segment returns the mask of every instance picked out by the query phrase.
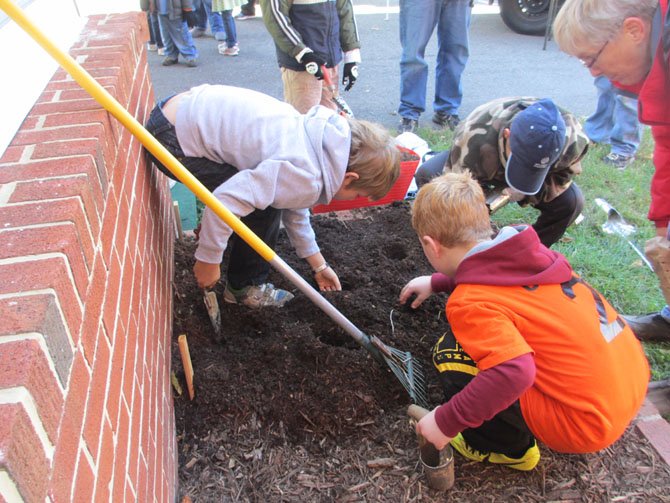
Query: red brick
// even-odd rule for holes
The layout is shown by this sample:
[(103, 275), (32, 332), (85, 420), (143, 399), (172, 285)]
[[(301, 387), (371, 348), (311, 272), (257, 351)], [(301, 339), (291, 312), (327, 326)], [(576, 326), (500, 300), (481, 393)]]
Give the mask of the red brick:
[(81, 198), (87, 214), (93, 213), (96, 219), (100, 218), (103, 203), (101, 198), (96, 198), (96, 194), (91, 187), (91, 179), (87, 176), (81, 175), (64, 178), (57, 178), (18, 183), (10, 198), (10, 203), (14, 203), (32, 201), (36, 201), (44, 199), (56, 199), (76, 196)]
[[(94, 99), (89, 97), (89, 98), (64, 102), (48, 102), (36, 104), (30, 111), (30, 115), (45, 115), (59, 113), (66, 113), (76, 111), (95, 111), (103, 108)], [(111, 73), (104, 76), (113, 76)]]
[(84, 298), (85, 311), (80, 333), (80, 339), (84, 350), (84, 354), (90, 366), (93, 366), (93, 358), (99, 335), (99, 328), (102, 315), (104, 297), (106, 293), (107, 281), (107, 268), (99, 252), (95, 259), (93, 272), (86, 292)]
[(138, 329), (136, 319), (133, 314), (131, 315), (126, 333), (126, 345), (124, 361), (123, 376), (123, 395), (130, 404), (133, 396), (133, 388), (135, 385), (135, 369), (137, 354), (137, 349)]
[[(55, 91), (46, 91), (46, 90), (37, 98), (36, 103), (48, 102), (53, 101), (55, 95)], [(22, 124), (22, 128), (24, 127)]]
[[(45, 89), (48, 90), (62, 90), (81, 89), (80, 84), (73, 80), (64, 80), (66, 75), (63, 70), (59, 70), (51, 81), (47, 85)], [(113, 87), (117, 80), (115, 77), (102, 77), (95, 80), (111, 93), (114, 97), (115, 93)]]
[(43, 226), (15, 229), (0, 230), (0, 259), (15, 258), (26, 256), (53, 253), (59, 253), (66, 256), (69, 268), (72, 273), (79, 295), (83, 297), (88, 286), (89, 269), (84, 259), (83, 251), (74, 226), (71, 222)]
[(81, 155), (92, 155), (96, 158), (101, 150), (100, 140), (93, 138), (80, 138), (69, 140), (59, 140), (36, 144), (31, 158), (37, 160), (37, 159), (56, 158)]
[[(69, 270), (64, 260), (60, 257), (48, 257), (14, 263), (0, 264), (0, 294), (38, 290), (50, 288), (55, 290), (59, 305), (63, 311), (72, 338), (77, 335), (82, 318), (81, 301), (77, 294), (73, 284), (69, 278)], [(74, 340), (73, 345), (77, 344), (78, 340)]]
[(95, 496), (91, 501), (109, 501), (110, 492), (109, 485), (112, 477), (114, 465), (114, 441), (112, 429), (109, 422), (105, 420), (102, 425), (101, 444), (97, 464), (97, 474)]
[(118, 315), (119, 293), (121, 281), (121, 265), (117, 253), (112, 253), (109, 263), (108, 270), (107, 290), (103, 308), (103, 322), (108, 336), (111, 343), (116, 341), (114, 332), (116, 328)]
[(73, 364), (59, 436), (55, 453), (51, 480), (49, 486), (50, 497), (55, 501), (69, 501), (77, 458), (79, 453), (79, 442), (82, 430), (90, 376), (82, 355), (78, 352)]
[(88, 502), (93, 501), (93, 495), (95, 487), (95, 474), (87, 458), (82, 452), (79, 457), (72, 501)]
[(116, 448), (114, 453), (115, 459), (115, 465), (113, 475), (112, 501), (123, 501), (123, 496), (125, 489), (126, 466), (126, 461), (128, 449), (129, 429), (130, 419), (126, 407), (122, 405), (120, 408), (119, 422), (116, 437)]
[(46, 483), (49, 472), (49, 462), (45, 454), (41, 441), (35, 431), (28, 415), (20, 404), (7, 403), (0, 405), (0, 453), (0, 469), (7, 472), (14, 481), (23, 498), (27, 501), (45, 501), (47, 487)]
[(47, 214), (51, 222), (73, 222), (77, 231), (77, 237), (80, 242), (88, 268), (92, 267), (94, 248), (93, 236), (98, 234), (99, 226), (97, 219), (88, 220), (83, 210), (80, 199), (75, 197), (48, 201), (41, 201), (10, 205), (0, 206), (0, 220), (6, 228), (19, 227), (43, 223)]
[(142, 396), (141, 389), (136, 382), (133, 391), (133, 403), (131, 411), (131, 424), (129, 448), (128, 464), (126, 472), (128, 477), (133, 482), (134, 488), (136, 486), (138, 467), (141, 451), (141, 437), (142, 433), (141, 429), (142, 419)]
[(9, 163), (13, 163), (18, 162), (21, 158), (23, 154), (24, 148), (23, 146), (15, 146), (9, 145), (0, 158), (0, 164)]
[(113, 191), (110, 191), (107, 198), (104, 214), (102, 221), (102, 226), (99, 238), (99, 242), (105, 262), (109, 264), (112, 259), (112, 255), (115, 239), (115, 237), (120, 220), (118, 200)]
[(84, 125), (74, 125), (67, 127), (66, 126), (50, 129), (42, 129), (20, 130), (16, 135), (12, 141), (12, 145), (33, 145), (50, 142), (69, 141), (81, 139), (84, 140), (101, 138), (104, 134), (104, 130), (102, 124), (86, 124)]
[(100, 441), (102, 424), (105, 413), (105, 401), (107, 394), (107, 384), (110, 365), (111, 352), (104, 334), (101, 329), (98, 339), (98, 343), (95, 354), (95, 361), (92, 371), (91, 384), (89, 389), (86, 412), (86, 416), (83, 433), (83, 437), (93, 458), (97, 458), (98, 452), (98, 445)]
[(27, 389), (34, 401), (43, 426), (51, 443), (55, 444), (58, 427), (60, 420), (64, 401), (62, 391), (58, 384), (57, 378), (49, 366), (47, 358), (38, 342), (33, 339), (24, 339), (0, 344), (0, 388), (23, 387)]

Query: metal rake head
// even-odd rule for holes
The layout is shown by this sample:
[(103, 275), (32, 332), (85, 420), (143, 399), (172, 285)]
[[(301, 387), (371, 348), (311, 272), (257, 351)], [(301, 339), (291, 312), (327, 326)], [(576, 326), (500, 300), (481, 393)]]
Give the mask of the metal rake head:
[(412, 356), (410, 352), (402, 351), (387, 345), (377, 338), (373, 338), (372, 342), (379, 351), (387, 365), (409, 394), (413, 402), (425, 408), (429, 408), (427, 393), (426, 382), (423, 370), (419, 362)]

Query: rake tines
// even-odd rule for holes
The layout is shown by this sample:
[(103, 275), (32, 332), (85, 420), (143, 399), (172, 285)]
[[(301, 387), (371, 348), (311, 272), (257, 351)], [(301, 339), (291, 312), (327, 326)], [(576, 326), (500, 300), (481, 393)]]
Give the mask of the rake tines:
[(371, 343), (379, 352), (387, 365), (409, 394), (413, 402), (425, 408), (429, 408), (427, 394), (426, 383), (422, 367), (418, 361), (412, 357), (410, 352), (398, 350), (385, 344), (376, 337), (371, 337)]

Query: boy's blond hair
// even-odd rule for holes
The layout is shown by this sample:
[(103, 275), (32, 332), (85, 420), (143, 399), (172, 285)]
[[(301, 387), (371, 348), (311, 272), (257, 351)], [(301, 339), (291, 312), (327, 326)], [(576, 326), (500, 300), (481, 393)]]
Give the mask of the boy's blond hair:
[(436, 240), (445, 247), (452, 247), (463, 244), (474, 243), (491, 238), (492, 232), (488, 209), (486, 205), (484, 194), (478, 182), (471, 175), (467, 170), (461, 173), (449, 172), (434, 179), (420, 189), (412, 208), (412, 224), (418, 236), (429, 236)]
[(351, 147), (347, 172), (353, 172), (359, 174), (359, 179), (353, 182), (350, 187), (354, 189), (363, 189), (369, 192), (371, 200), (378, 200), (386, 195), (398, 178), (400, 171), (400, 154), (395, 140), (386, 129), (376, 124), (364, 120), (348, 119), (351, 130)]

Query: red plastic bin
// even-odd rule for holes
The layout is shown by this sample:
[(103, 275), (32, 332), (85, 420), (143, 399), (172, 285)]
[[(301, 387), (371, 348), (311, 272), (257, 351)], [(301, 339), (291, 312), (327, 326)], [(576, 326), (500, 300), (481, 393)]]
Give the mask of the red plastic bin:
[(351, 200), (346, 201), (342, 200), (332, 200), (328, 205), (317, 205), (312, 208), (313, 214), (355, 209), (364, 207), (384, 205), (395, 201), (404, 200), (420, 160), (419, 156), (412, 150), (400, 146), (397, 148), (404, 153), (403, 157), (412, 156), (411, 160), (401, 161), (400, 168), (400, 174), (397, 180), (388, 193), (382, 198), (376, 201), (371, 201), (367, 198), (361, 197)]

